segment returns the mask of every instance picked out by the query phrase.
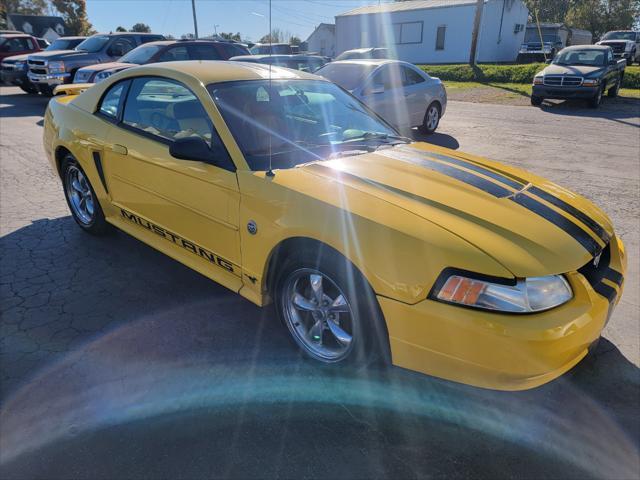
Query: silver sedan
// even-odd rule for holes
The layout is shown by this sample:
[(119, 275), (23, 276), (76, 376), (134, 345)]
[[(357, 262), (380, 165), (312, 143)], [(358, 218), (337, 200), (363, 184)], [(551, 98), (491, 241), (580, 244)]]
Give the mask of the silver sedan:
[(395, 127), (401, 130), (417, 126), (424, 133), (432, 133), (437, 129), (440, 119), (446, 111), (447, 97), (445, 87), (439, 79), (430, 76), (412, 64), (396, 60), (377, 59), (351, 60), (331, 62), (314, 73), (321, 75), (349, 91)]

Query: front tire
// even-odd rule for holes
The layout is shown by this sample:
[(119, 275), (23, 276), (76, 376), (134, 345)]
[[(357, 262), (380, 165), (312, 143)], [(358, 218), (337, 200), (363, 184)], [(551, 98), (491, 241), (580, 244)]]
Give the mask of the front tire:
[(37, 94), (38, 92), (37, 88), (35, 86), (29, 85), (19, 85), (19, 88), (25, 92), (25, 93), (32, 94)]
[(593, 109), (597, 109), (600, 106), (602, 99), (604, 87), (600, 88), (599, 88), (597, 93), (593, 98), (589, 100), (589, 107)]
[(615, 86), (609, 89), (607, 93), (609, 97), (614, 98), (618, 96), (622, 81), (622, 77), (619, 77), (617, 81)]
[(419, 128), (420, 132), (424, 134), (433, 134), (439, 126), (439, 122), (441, 117), (441, 108), (438, 102), (432, 102), (429, 106), (426, 111), (424, 116), (423, 123)]
[(277, 313), (287, 328), (293, 341), (306, 357), (325, 364), (339, 364), (354, 363), (358, 365), (368, 365), (381, 361), (387, 364), (390, 357), (387, 329), (376, 296), (366, 280), (347, 259), (332, 251), (317, 252), (306, 250), (286, 259), (276, 282), (275, 299)]
[(541, 97), (531, 95), (531, 104), (534, 106), (541, 106), (543, 102), (544, 99)]
[(66, 200), (72, 215), (76, 223), (85, 231), (91, 234), (98, 235), (104, 235), (112, 230), (111, 225), (106, 222), (103, 212), (94, 190), (89, 181), (85, 173), (73, 156), (69, 154), (64, 158), (61, 168), (63, 186)]

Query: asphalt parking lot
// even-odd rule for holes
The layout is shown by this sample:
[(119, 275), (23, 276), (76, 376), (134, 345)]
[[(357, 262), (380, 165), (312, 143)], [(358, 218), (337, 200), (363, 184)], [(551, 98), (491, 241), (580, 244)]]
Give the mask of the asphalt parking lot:
[(47, 165), (41, 143), (42, 119), (47, 99), (23, 94), (16, 88), (1, 87), (0, 107), (0, 387), (0, 478), (266, 478), (415, 478), (420, 477), (637, 478), (640, 471), (640, 256), (640, 102), (631, 100), (607, 101), (596, 112), (578, 104), (555, 103), (542, 108), (451, 102), (437, 134), (427, 140), (532, 170), (582, 194), (599, 204), (610, 215), (628, 250), (629, 262), (625, 293), (595, 352), (564, 377), (537, 389), (518, 393), (490, 392), (395, 369), (377, 371), (319, 368), (299, 358), (270, 309), (263, 310), (122, 233), (97, 239), (80, 232), (69, 215), (58, 180)]

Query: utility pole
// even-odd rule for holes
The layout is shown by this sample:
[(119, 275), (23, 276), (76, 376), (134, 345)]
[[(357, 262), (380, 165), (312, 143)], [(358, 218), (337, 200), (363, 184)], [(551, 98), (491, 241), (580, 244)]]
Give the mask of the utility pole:
[(195, 0), (191, 0), (192, 6), (193, 17), (194, 27), (195, 39), (198, 39), (198, 30), (196, 13)]
[(471, 66), (475, 66), (477, 62), (476, 58), (477, 52), (478, 40), (481, 22), (484, 4), (484, 0), (477, 0), (476, 9), (473, 28), (471, 44), (470, 58), (469, 62)]

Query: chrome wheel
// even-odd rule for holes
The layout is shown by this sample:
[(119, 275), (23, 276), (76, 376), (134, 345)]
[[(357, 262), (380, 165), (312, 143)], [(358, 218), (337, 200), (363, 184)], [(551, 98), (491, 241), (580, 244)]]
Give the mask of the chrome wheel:
[(427, 112), (425, 125), (427, 130), (431, 132), (435, 131), (439, 123), (439, 117), (440, 113), (438, 107), (435, 105), (431, 105)]
[(347, 357), (353, 348), (354, 340), (354, 318), (351, 306), (343, 292), (333, 280), (326, 275), (314, 269), (305, 268), (293, 271), (284, 281), (281, 295), (282, 309), (286, 324), (299, 346), (316, 359), (329, 363), (337, 362)]
[(89, 225), (93, 222), (95, 214), (95, 205), (93, 195), (87, 179), (82, 171), (76, 165), (71, 165), (67, 168), (66, 175), (66, 193), (74, 216), (84, 225)]

